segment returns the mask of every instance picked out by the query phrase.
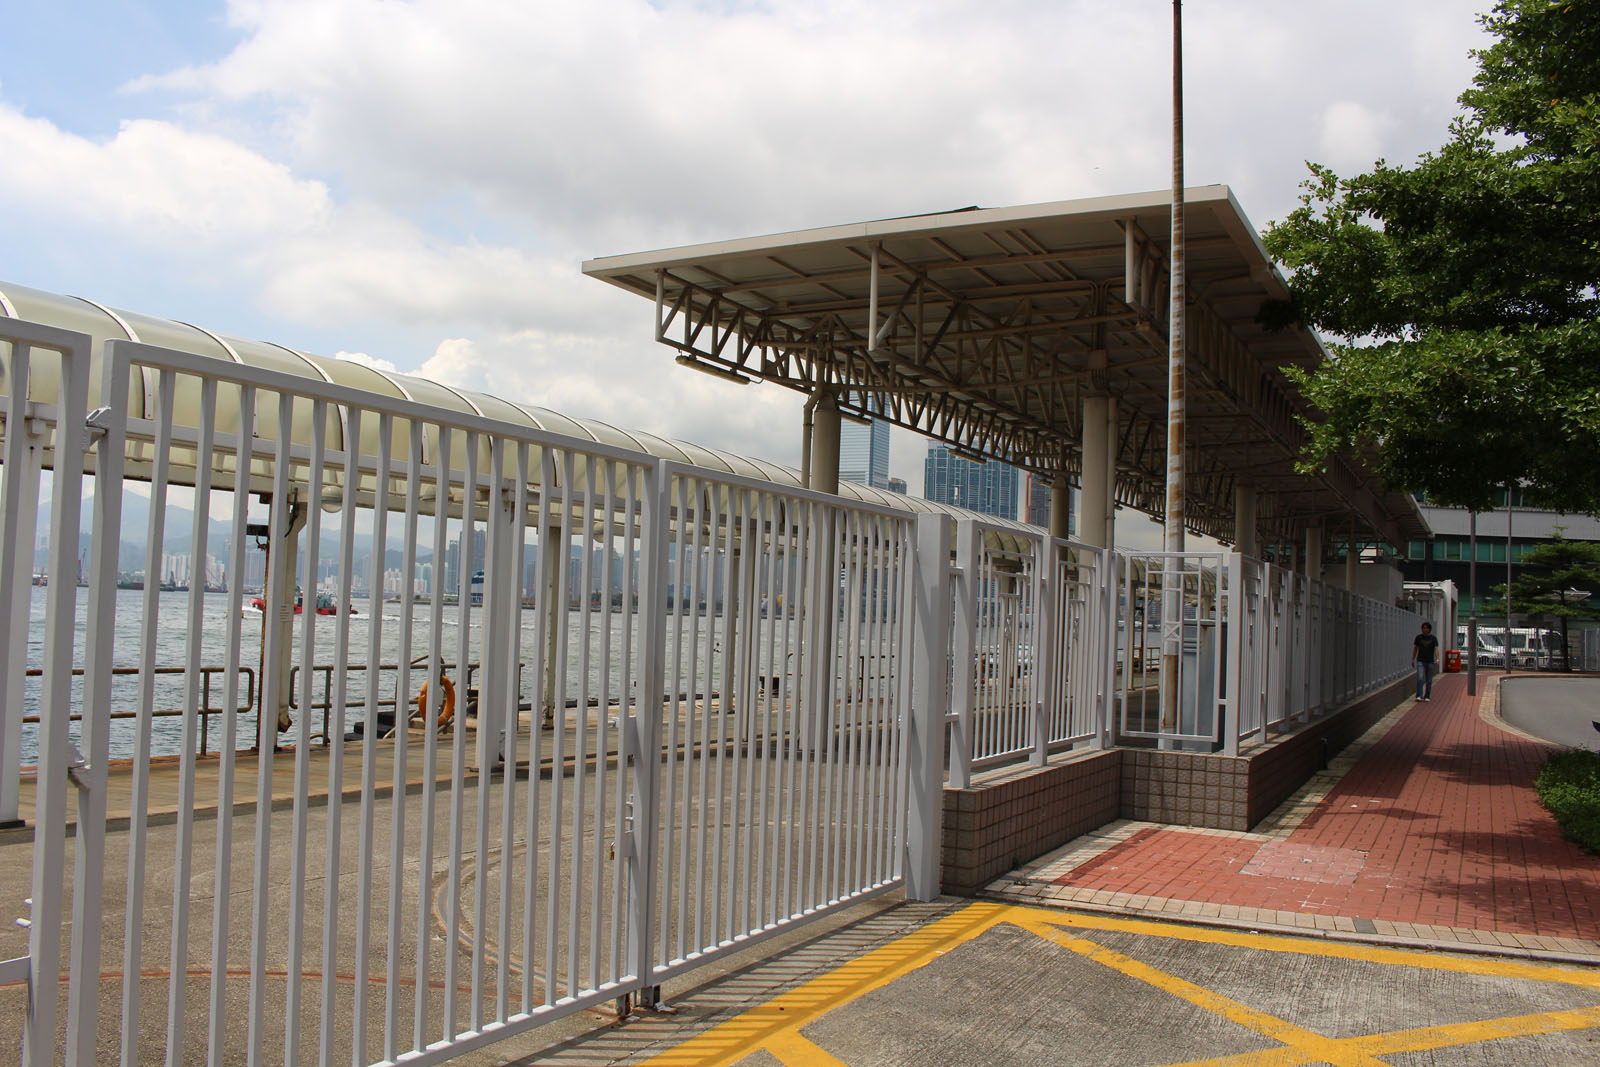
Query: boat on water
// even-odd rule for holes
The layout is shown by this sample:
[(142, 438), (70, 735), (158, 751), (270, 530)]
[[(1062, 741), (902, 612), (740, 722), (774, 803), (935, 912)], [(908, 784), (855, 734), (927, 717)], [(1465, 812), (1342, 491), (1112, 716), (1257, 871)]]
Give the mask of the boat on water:
[[(329, 593), (318, 593), (314, 599), (312, 609), (318, 616), (336, 616), (341, 613), (335, 598)], [(303, 593), (297, 592), (294, 608), (295, 615), (301, 615), (305, 608), (305, 599)], [(266, 605), (263, 597), (257, 596), (250, 601), (250, 606), (265, 614)], [(356, 614), (356, 609), (352, 607), (348, 609), (350, 614)]]

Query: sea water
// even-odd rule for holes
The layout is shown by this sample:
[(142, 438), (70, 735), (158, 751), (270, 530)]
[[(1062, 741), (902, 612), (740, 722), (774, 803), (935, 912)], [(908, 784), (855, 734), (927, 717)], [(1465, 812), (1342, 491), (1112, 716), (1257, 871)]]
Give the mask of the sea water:
[[(568, 610), (564, 700), (597, 699), (606, 679), (611, 702), (624, 695), (621, 658), (624, 626), (630, 630), (631, 674), (639, 672), (639, 615), (613, 606), (609, 616), (610, 640), (605, 642), (606, 614), (597, 606), (588, 611), (589, 649), (586, 688), (583, 677), (582, 611)], [(145, 643), (145, 597), (160, 596), (154, 622), (153, 661), (157, 667), (183, 668), (187, 659), (190, 592), (118, 589), (113, 634), (113, 666), (139, 668)], [(345, 691), (350, 702), (367, 699), (366, 663), (373, 629), (369, 599), (356, 597), (343, 658), (350, 670)], [(225, 667), (233, 598), (228, 593), (204, 593), (199, 658), (201, 666)], [(702, 663), (712, 650), (719, 650), (724, 621), (702, 612), (668, 618), (669, 654), (676, 628), (681, 622), (683, 655), (687, 658), (692, 636)], [(537, 647), (540, 613), (536, 607), (521, 610), (521, 704), (535, 700), (541, 691), (535, 665), (544, 658)], [(239, 615), (241, 667), (255, 670), (259, 701), (262, 617), (246, 597)], [(379, 664), (393, 667), (399, 659), (403, 604), (383, 602)], [(316, 616), (313, 665), (332, 666), (339, 661), (338, 617)], [(175, 715), (152, 720), (149, 754), (156, 756), (178, 754), (182, 743), (182, 717)], [(41, 668), (47, 587), (32, 588), (27, 667)], [(185, 705), (182, 672), (154, 676), (149, 706), (158, 710), (177, 710)], [(460, 662), (460, 605), (442, 604), (439, 654), (446, 663)], [(111, 721), (109, 755), (114, 759), (138, 756), (136, 719), (116, 717)], [(139, 710), (141, 679), (137, 673), (114, 676), (110, 704), (115, 714)], [(411, 659), (427, 655), (432, 627), (431, 604), (413, 603)], [(76, 589), (74, 667), (84, 666), (88, 589)], [(482, 608), (473, 604), (467, 610), (468, 663), (480, 662)], [(255, 745), (256, 710), (237, 715), (238, 749)], [(21, 764), (28, 767), (37, 761), (37, 724), (23, 726)], [(41, 679), (25, 679), (23, 715), (39, 715)], [(222, 715), (210, 715), (206, 728), (206, 750), (216, 752), (225, 737)], [(220, 670), (211, 676), (209, 706), (217, 710), (226, 705), (225, 676)], [(380, 671), (380, 699), (393, 700), (397, 671)], [(294, 665), (302, 665), (302, 615), (293, 622)], [(322, 671), (314, 671), (313, 701), (323, 701), (330, 679)], [(76, 715), (83, 707), (81, 676), (74, 676), (70, 712)], [(414, 700), (425, 675), (423, 666), (410, 671), (408, 700)], [(365, 719), (362, 707), (346, 711), (346, 729)], [(316, 707), (309, 718), (312, 732), (322, 731), (322, 710)], [(247, 682), (241, 672), (237, 707), (247, 703)], [(303, 673), (295, 673), (295, 703), (302, 702)], [(80, 739), (81, 723), (74, 721), (70, 732), (81, 750), (88, 748)], [(791, 646), (798, 641), (798, 625), (786, 626)], [(460, 671), (450, 670), (462, 700)], [(765, 673), (785, 673), (786, 666), (760, 668)], [(609, 665), (602, 651), (608, 643), (612, 653)], [(292, 710), (297, 723), (309, 717)], [(297, 724), (284, 739), (293, 742)], [(765, 652), (769, 643), (764, 635), (759, 643)], [(702, 688), (708, 670), (701, 666)]]

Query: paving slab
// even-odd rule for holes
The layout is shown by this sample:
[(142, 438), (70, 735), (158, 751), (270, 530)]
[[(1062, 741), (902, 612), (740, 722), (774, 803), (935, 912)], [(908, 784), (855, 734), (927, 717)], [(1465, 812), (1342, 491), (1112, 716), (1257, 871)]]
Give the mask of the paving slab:
[(1553, 818), (1540, 805), (1531, 783), (1552, 746), (1504, 726), (1498, 715), (1499, 675), (1475, 697), (1468, 696), (1463, 676), (1438, 678), (1431, 702), (1406, 701), (1252, 833), (1221, 831), (1123, 821), (1084, 837), (989, 884), (985, 894), (1005, 899), (1130, 914), (1181, 915), (1267, 928), (1312, 929), (1328, 934), (1600, 960), (1600, 860), (1562, 839)]

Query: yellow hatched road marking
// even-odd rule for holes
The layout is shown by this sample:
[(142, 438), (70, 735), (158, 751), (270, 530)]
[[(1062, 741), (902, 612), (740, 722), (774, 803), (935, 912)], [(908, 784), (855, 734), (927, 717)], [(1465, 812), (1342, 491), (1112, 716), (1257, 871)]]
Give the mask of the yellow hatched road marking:
[[(1511, 1016), (1478, 1022), (1471, 1022), (1330, 1040), (1336, 1044), (1359, 1048), (1370, 1054), (1381, 1055), (1442, 1049), (1506, 1038), (1587, 1029), (1600, 1026), (1600, 1005), (1595, 1007)], [(1323, 1061), (1321, 1056), (1308, 1054), (1297, 1048), (1281, 1048), (1167, 1065), (1173, 1067), (1289, 1067)]]
[(768, 1052), (788, 1067), (849, 1067), (845, 1063), (800, 1034), (797, 1028), (791, 1026), (775, 1037), (764, 1046)]
[(870, 952), (649, 1059), (640, 1067), (717, 1067), (733, 1063), (758, 1049), (769, 1049), (775, 1040), (797, 1034), (800, 1027), (836, 1008), (921, 967), (937, 956), (991, 929), (1010, 910), (1007, 906), (981, 903), (970, 906)]
[(1297, 1026), (1068, 932), (1075, 929), (1123, 932), (1168, 939), (1385, 964), (1430, 970), (1531, 980), (1600, 989), (1600, 971), (1489, 958), (1443, 956), (1363, 945), (1181, 926), (1008, 905), (976, 903), (853, 960), (644, 1061), (649, 1067), (724, 1067), (762, 1049), (790, 1067), (845, 1067), (841, 1061), (802, 1035), (799, 1029), (837, 1008), (928, 964), (937, 957), (1001, 924), (1011, 924), (1284, 1044), (1280, 1047), (1172, 1066), (1176, 1067), (1260, 1067), (1322, 1063), (1386, 1067), (1377, 1056), (1472, 1044), (1508, 1037), (1600, 1027), (1600, 1006), (1344, 1038), (1330, 1038)]
[(1450, 956), (1377, 946), (1280, 935), (1265, 935), (1203, 927), (1181, 927), (1166, 923), (1076, 914), (1018, 907), (1019, 911), (1039, 917), (1050, 925), (1086, 929), (1111, 930), (1193, 942), (1225, 945), (1271, 952), (1301, 954), (1394, 965), (1428, 970), (1536, 980), (1600, 989), (1600, 970), (1486, 957)]
[(1243, 1004), (1237, 1001), (1087, 940), (1069, 934), (1033, 915), (1018, 922), (1021, 927), (1089, 959), (1178, 997), (1208, 1011), (1307, 1054), (1306, 1062), (1326, 1062), (1342, 1067), (1387, 1067), (1383, 1063), (1358, 1049), (1340, 1045), (1334, 1040)]

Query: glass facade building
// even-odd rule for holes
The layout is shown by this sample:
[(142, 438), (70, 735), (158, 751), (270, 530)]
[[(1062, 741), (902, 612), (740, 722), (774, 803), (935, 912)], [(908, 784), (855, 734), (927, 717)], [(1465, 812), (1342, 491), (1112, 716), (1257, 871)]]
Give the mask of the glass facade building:
[(1018, 517), (1019, 469), (996, 461), (978, 463), (953, 454), (946, 445), (930, 444), (925, 464), (924, 498), (1012, 520)]
[(889, 489), (890, 424), (875, 418), (864, 424), (848, 419), (841, 422), (839, 453), (839, 479), (881, 489)]

